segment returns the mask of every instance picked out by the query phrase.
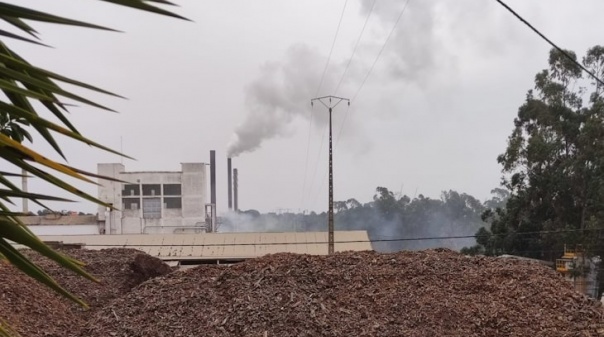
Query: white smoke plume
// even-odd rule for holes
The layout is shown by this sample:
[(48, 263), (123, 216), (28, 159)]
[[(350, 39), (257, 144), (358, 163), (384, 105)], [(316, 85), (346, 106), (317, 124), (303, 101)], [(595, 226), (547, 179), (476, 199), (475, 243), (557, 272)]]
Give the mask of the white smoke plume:
[[(246, 105), (249, 112), (245, 120), (235, 131), (234, 138), (228, 148), (229, 157), (235, 157), (245, 152), (250, 152), (259, 148), (264, 140), (280, 136), (285, 136), (286, 128), (291, 121), (298, 116), (308, 118), (310, 100), (316, 93), (326, 59), (306, 45), (301, 44), (290, 47), (283, 61), (268, 63), (261, 67), (261, 76), (248, 86), (246, 96)], [(328, 76), (324, 81), (323, 86), (329, 85), (333, 86), (333, 76)]]
[[(445, 83), (455, 83), (456, 66), (460, 58), (471, 56), (475, 58), (500, 56), (505, 48), (513, 48), (513, 44), (519, 41), (516, 30), (503, 29), (502, 18), (507, 14), (491, 2), (480, 0), (422, 0), (411, 2), (398, 23), (371, 76), (371, 82), (379, 84), (381, 90), (391, 84), (416, 85), (427, 92), (432, 84)], [(298, 116), (308, 118), (309, 100), (315, 96), (327, 57), (302, 44), (290, 47), (283, 61), (265, 64), (261, 69), (261, 75), (248, 86), (246, 94), (247, 117), (236, 130), (228, 149), (229, 156), (233, 157), (258, 149), (265, 140), (287, 135), (287, 126)], [(355, 95), (365, 75), (369, 70), (401, 12), (406, 1), (394, 0), (379, 0), (373, 8), (372, 21), (365, 32), (345, 81), (350, 86), (340, 91), (345, 95)], [(346, 60), (332, 60), (321, 88), (335, 89), (336, 77), (341, 76)], [(365, 17), (371, 10), (374, 0), (360, 0), (360, 16)], [(493, 37), (492, 30), (496, 30), (500, 33)]]
[[(518, 30), (509, 28), (506, 21), (508, 14), (493, 2), (481, 0), (425, 0), (423, 1), (411, 1), (397, 25), (382, 57), (380, 71), (389, 76), (391, 80), (403, 80), (423, 86), (435, 81), (441, 81), (454, 74), (460, 59), (466, 57), (476, 58), (497, 56), (519, 40)], [(378, 16), (382, 29), (391, 30), (407, 1), (393, 0), (379, 0), (373, 9), (373, 15)], [(372, 8), (373, 0), (361, 0), (361, 15), (366, 15)], [(377, 30), (383, 35), (388, 32)], [(496, 30), (498, 34), (492, 35)]]
[(262, 215), (253, 213), (253, 211), (249, 212), (236, 212), (230, 211), (223, 215), (225, 221), (218, 228), (219, 232), (283, 232), (291, 230), (285, 227), (284, 222), (279, 218), (275, 216), (269, 216), (265, 214)]

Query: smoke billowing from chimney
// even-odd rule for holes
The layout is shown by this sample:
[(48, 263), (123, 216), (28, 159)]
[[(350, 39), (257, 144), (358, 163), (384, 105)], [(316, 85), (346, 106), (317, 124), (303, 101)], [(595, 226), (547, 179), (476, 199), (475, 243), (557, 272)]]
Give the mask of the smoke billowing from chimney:
[[(235, 157), (245, 152), (251, 152), (259, 148), (265, 140), (286, 135), (286, 128), (296, 117), (309, 118), (310, 110), (310, 99), (315, 96), (326, 60), (327, 59), (305, 45), (295, 45), (289, 48), (283, 61), (267, 63), (261, 67), (261, 73), (259, 78), (255, 80), (248, 86), (246, 94), (246, 106), (249, 112), (242, 124), (236, 128), (233, 140), (228, 147), (228, 157)], [(322, 88), (335, 88), (334, 72), (330, 72), (324, 80)]]
[[(367, 91), (369, 86), (378, 84), (382, 93), (388, 85), (415, 85), (428, 94), (433, 90), (439, 90), (438, 85), (454, 83), (457, 69), (457, 59), (461, 57), (500, 57), (505, 48), (513, 48), (521, 39), (517, 34), (520, 29), (511, 29), (503, 18), (508, 14), (488, 2), (481, 0), (412, 1), (401, 19), (363, 90)], [(237, 127), (228, 149), (229, 158), (259, 149), (265, 140), (287, 135), (287, 126), (297, 117), (309, 118), (309, 100), (317, 96), (332, 94), (348, 60), (332, 58), (323, 83), (321, 92), (316, 93), (327, 57), (301, 44), (290, 47), (282, 61), (266, 63), (261, 69), (261, 75), (248, 86), (246, 94), (246, 105), (248, 113), (242, 124)], [(397, 19), (405, 3), (398, 0), (384, 0), (376, 3), (372, 16), (344, 81), (349, 86), (336, 93), (345, 97), (355, 95)], [(364, 18), (373, 7), (373, 0), (360, 0), (360, 17)], [(482, 26), (495, 27), (507, 33), (493, 38), (492, 29), (475, 29)], [(386, 101), (385, 106), (372, 105), (372, 111), (395, 110)], [(355, 44), (350, 43), (350, 53)], [(351, 102), (356, 107), (359, 103)]]

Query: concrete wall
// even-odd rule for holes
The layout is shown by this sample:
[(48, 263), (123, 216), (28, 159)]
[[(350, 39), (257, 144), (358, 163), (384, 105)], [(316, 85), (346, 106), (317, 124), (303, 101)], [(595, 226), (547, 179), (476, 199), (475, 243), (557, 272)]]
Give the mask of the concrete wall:
[(77, 225), (35, 225), (27, 226), (34, 234), (39, 236), (58, 235), (99, 235), (99, 227), (95, 224), (92, 225), (88, 224), (79, 224)]
[[(205, 221), (205, 205), (207, 198), (206, 164), (200, 163), (183, 163), (181, 172), (126, 172), (124, 166), (120, 164), (98, 164), (98, 174), (121, 180), (140, 187), (139, 195), (129, 195), (137, 206), (125, 207), (121, 194), (126, 184), (100, 179), (99, 196), (100, 200), (113, 204), (121, 211), (108, 211), (103, 207), (99, 207), (99, 220), (103, 222), (107, 234), (171, 233), (181, 230), (185, 227), (201, 226)], [(161, 214), (156, 218), (144, 217), (143, 205), (148, 205), (154, 199), (160, 198), (161, 207)], [(164, 184), (181, 184), (181, 194), (172, 196), (163, 195)], [(158, 195), (143, 195), (143, 185), (155, 184), (162, 185)], [(167, 198), (180, 198), (181, 208), (168, 208)]]
[[(113, 204), (118, 207), (119, 207), (121, 191), (121, 183), (99, 178), (98, 197), (102, 202)], [(124, 165), (117, 163), (119, 164), (97, 164), (97, 170), (99, 175), (115, 179), (119, 179), (121, 174), (125, 169)], [(106, 216), (107, 216), (105, 207), (98, 205), (98, 214), (99, 220), (104, 221)]]
[(71, 215), (51, 214), (40, 216), (20, 216), (17, 218), (26, 225), (82, 225), (96, 225), (97, 221), (97, 217), (94, 215)]
[(183, 217), (191, 221), (193, 219), (201, 219), (201, 221), (205, 221), (205, 211), (204, 206), (206, 202), (206, 196), (205, 196), (207, 188), (205, 164), (201, 163), (182, 163), (182, 196), (183, 194), (182, 207)]

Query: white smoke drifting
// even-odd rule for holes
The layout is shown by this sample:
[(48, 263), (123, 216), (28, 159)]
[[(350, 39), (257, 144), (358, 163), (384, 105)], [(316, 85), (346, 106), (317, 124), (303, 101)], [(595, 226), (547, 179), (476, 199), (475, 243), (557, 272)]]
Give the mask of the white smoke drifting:
[[(482, 0), (423, 0), (411, 2), (398, 23), (370, 77), (374, 92), (385, 92), (386, 87), (392, 85), (416, 85), (430, 95), (431, 88), (443, 83), (455, 83), (457, 61), (464, 57), (479, 58), (483, 57), (500, 56), (505, 48), (512, 48), (519, 40), (514, 29), (503, 29), (501, 18), (508, 14), (500, 10), (495, 3)], [(298, 116), (308, 119), (309, 100), (315, 96), (325, 63), (326, 57), (304, 45), (294, 45), (288, 50), (283, 61), (268, 63), (261, 68), (261, 75), (248, 86), (246, 93), (246, 103), (249, 113), (241, 125), (236, 129), (232, 140), (228, 147), (229, 156), (233, 157), (258, 149), (265, 140), (287, 135), (287, 126)], [(398, 18), (406, 1), (394, 0), (379, 0), (373, 9), (372, 17), (359, 46), (345, 81), (351, 87), (341, 91), (344, 96), (355, 95)], [(343, 66), (348, 60), (332, 60), (321, 88), (334, 89), (336, 81), (343, 72)], [(364, 19), (372, 8), (373, 0), (360, 0), (360, 16)], [(386, 108), (392, 102), (386, 102)], [(494, 37), (493, 31), (499, 32)], [(378, 111), (383, 109), (373, 107)], [(351, 53), (354, 43), (350, 47)]]
[[(297, 116), (308, 118), (310, 100), (315, 95), (326, 59), (305, 45), (300, 44), (290, 47), (283, 61), (268, 63), (261, 67), (261, 76), (248, 86), (246, 94), (246, 105), (249, 112), (245, 120), (235, 131), (234, 138), (228, 148), (229, 157), (235, 157), (245, 152), (250, 152), (259, 148), (264, 140), (273, 138), (277, 136), (285, 136), (286, 127)], [(324, 84), (333, 84), (333, 76), (325, 79)]]
[(289, 231), (289, 228), (285, 227), (283, 222), (278, 218), (260, 214), (253, 211), (243, 212), (237, 212), (229, 211), (223, 215), (225, 221), (219, 226), (219, 232), (277, 232), (282, 232)]

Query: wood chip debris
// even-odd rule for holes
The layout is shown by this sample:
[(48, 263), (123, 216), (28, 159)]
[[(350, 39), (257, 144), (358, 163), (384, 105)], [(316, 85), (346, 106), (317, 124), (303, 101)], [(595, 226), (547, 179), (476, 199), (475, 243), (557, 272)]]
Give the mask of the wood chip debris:
[(571, 285), (553, 270), (535, 262), (484, 257), (467, 257), (449, 250), (440, 249), (427, 251), (384, 254), (372, 252), (349, 252), (326, 256), (283, 254), (269, 255), (229, 267), (205, 265), (149, 280), (94, 312), (79, 333), (80, 337), (98, 337), (111, 335), (135, 337), (174, 336), (335, 336), (408, 336), (412, 337), (443, 336), (522, 336), (536, 337), (577, 336), (600, 336), (597, 330), (602, 329), (603, 311), (600, 303), (576, 292)]
[[(85, 309), (56, 294), (48, 288), (35, 281), (4, 261), (0, 261), (0, 318), (4, 320), (24, 337), (35, 337), (39, 336), (54, 337), (77, 336), (82, 327), (96, 310), (102, 308), (110, 302), (128, 292), (134, 287), (150, 278), (171, 272), (171, 268), (158, 259), (132, 249), (108, 249), (100, 250), (60, 249), (60, 251), (86, 264), (84, 269), (101, 281), (96, 283), (82, 277), (31, 251), (24, 251), (26, 255), (38, 264), (62, 286), (89, 304), (90, 309)], [(120, 321), (119, 310), (111, 310), (113, 320)]]

